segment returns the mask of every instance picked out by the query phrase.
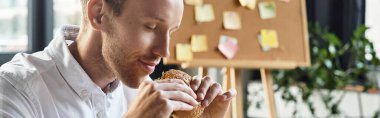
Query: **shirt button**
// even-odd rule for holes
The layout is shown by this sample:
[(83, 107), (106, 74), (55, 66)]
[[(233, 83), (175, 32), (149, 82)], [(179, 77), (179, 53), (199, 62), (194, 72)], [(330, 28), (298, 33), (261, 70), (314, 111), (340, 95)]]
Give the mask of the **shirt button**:
[(87, 97), (89, 94), (87, 90), (83, 90), (82, 89), (81, 94), (83, 97)]
[(104, 113), (105, 112), (101, 111), (97, 113), (97, 118), (103, 118), (104, 117)]

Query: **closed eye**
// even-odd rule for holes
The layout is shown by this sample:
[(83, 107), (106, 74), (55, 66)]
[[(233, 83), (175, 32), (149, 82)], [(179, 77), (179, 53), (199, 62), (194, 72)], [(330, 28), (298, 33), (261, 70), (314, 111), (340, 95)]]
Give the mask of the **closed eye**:
[(157, 29), (157, 25), (145, 25), (146, 28), (150, 30), (154, 30)]

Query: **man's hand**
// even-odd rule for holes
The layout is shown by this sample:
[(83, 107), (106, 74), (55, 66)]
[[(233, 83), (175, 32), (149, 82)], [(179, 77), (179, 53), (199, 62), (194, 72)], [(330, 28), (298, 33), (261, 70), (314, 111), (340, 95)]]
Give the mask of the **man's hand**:
[(134, 101), (128, 109), (128, 111), (125, 116), (125, 118), (168, 118), (173, 111), (182, 110), (192, 110), (194, 106), (198, 105), (198, 102), (196, 100), (197, 97), (193, 90), (188, 86), (181, 80), (175, 79), (168, 79), (164, 80), (150, 81), (145, 81), (140, 85), (138, 90), (138, 94)]
[(193, 77), (193, 80), (192, 80), (190, 85), (193, 90), (196, 91), (198, 101), (202, 101), (201, 105), (205, 107), (205, 109), (201, 117), (204, 118), (224, 118), (228, 110), (231, 99), (237, 95), (235, 94), (237, 94), (235, 89), (232, 89), (227, 92), (223, 92), (221, 86), (212, 79), (207, 76), (203, 78), (203, 79), (199, 77)]

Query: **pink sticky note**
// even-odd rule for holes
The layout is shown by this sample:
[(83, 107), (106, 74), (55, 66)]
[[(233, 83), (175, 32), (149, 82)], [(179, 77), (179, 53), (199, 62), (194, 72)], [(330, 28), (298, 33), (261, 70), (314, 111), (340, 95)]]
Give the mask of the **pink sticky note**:
[(228, 59), (232, 59), (235, 55), (237, 53), (238, 47), (238, 42), (236, 38), (222, 35), (220, 38), (220, 39), (218, 47), (219, 51)]
[(289, 3), (291, 1), (289, 0), (279, 0), (286, 3)]

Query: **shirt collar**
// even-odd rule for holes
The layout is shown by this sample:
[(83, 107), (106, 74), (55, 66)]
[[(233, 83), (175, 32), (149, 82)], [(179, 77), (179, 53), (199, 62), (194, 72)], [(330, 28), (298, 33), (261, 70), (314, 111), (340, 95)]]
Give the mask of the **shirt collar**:
[[(52, 57), (55, 62), (57, 67), (61, 74), (61, 75), (79, 96), (82, 98), (88, 97), (88, 92), (102, 92), (101, 88), (95, 84), (72, 55), (67, 47), (72, 43), (68, 44), (67, 42), (73, 42), (76, 38), (77, 37), (79, 32), (79, 28), (78, 26), (70, 25), (65, 25), (57, 32), (54, 38), (49, 45), (45, 49), (48, 54)], [(110, 84), (109, 87), (109, 92), (111, 92), (115, 90), (119, 85), (120, 84), (119, 80), (116, 80)]]

